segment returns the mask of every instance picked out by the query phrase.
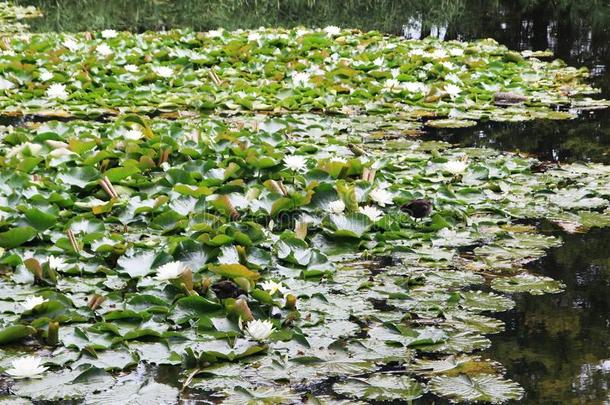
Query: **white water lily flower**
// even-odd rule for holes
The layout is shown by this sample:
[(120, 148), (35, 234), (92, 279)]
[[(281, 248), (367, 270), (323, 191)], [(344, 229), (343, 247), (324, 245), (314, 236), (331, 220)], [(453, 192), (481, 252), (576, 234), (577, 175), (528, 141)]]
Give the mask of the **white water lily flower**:
[(466, 162), (460, 160), (457, 160), (453, 161), (449, 161), (443, 164), (442, 167), (443, 170), (450, 173), (455, 175), (462, 174), (466, 169), (468, 165)]
[(306, 169), (306, 165), (307, 161), (305, 157), (298, 155), (293, 155), (289, 156), (285, 156), (283, 160), (285, 164), (290, 170), (297, 171), (301, 171)]
[(458, 86), (454, 84), (450, 83), (449, 84), (445, 84), (444, 88), (447, 93), (448, 94), (449, 94), (451, 98), (454, 98), (459, 95), (462, 91), (462, 89)]
[(447, 52), (443, 49), (436, 49), (432, 52), (431, 56), (432, 58), (437, 59), (441, 59), (446, 57), (447, 56)]
[(345, 209), (346, 208), (345, 203), (341, 200), (336, 200), (329, 203), (329, 210), (334, 214), (338, 214), (342, 213)]
[(112, 54), (113, 52), (112, 50), (107, 44), (103, 43), (96, 48), (96, 52), (101, 56), (106, 57)]
[(221, 246), (221, 255), (218, 256), (218, 260), (220, 264), (239, 264), (239, 255), (234, 245), (230, 245), (228, 246)]
[(139, 69), (137, 65), (132, 64), (128, 64), (124, 66), (125, 70), (131, 73), (139, 72), (138, 71)]
[(408, 52), (409, 56), (422, 56), (424, 53), (423, 49), (417, 48), (415, 49), (413, 49)]
[(262, 37), (260, 33), (256, 32), (253, 32), (249, 33), (247, 38), (249, 42), (250, 41), (253, 41), (258, 42)]
[(175, 261), (164, 264), (156, 269), (157, 272), (156, 279), (162, 281), (171, 280), (179, 278), (186, 269), (186, 266), (182, 262), (178, 261)]
[(71, 265), (67, 263), (66, 263), (64, 259), (60, 257), (56, 257), (51, 255), (47, 259), (50, 268), (54, 270), (61, 271), (65, 270), (71, 267)]
[(221, 37), (223, 33), (223, 30), (221, 29), (217, 29), (219, 30), (211, 30), (207, 32), (207, 36), (213, 38)]
[(398, 68), (394, 68), (390, 71), (392, 78), (396, 79), (400, 74), (400, 69)]
[(169, 78), (173, 76), (175, 71), (171, 68), (166, 66), (160, 66), (158, 67), (153, 67), (152, 70), (159, 76), (165, 78)]
[(283, 285), (272, 280), (268, 280), (270, 281), (264, 281), (259, 284), (262, 289), (266, 291), (271, 295), (273, 295), (277, 292), (284, 294), (285, 289)]
[(106, 29), (101, 32), (102, 37), (105, 39), (109, 39), (117, 37), (118, 34), (117, 31), (116, 31), (112, 29)]
[(401, 85), (405, 88), (405, 89), (412, 93), (426, 93), (427, 91), (427, 87), (424, 83), (418, 82), (406, 82)]
[(47, 98), (58, 99), (64, 100), (68, 98), (68, 94), (66, 90), (66, 86), (63, 84), (57, 83), (53, 83), (55, 84), (52, 84), (47, 88), (46, 93)]
[(308, 86), (310, 78), (310, 74), (309, 74), (305, 72), (296, 72), (292, 77), (292, 79), (293, 85), (299, 87), (304, 86)]
[(449, 70), (452, 71), (458, 68), (457, 67), (457, 66), (452, 63), (453, 62), (448, 61), (445, 61), (441, 62), (441, 66), (442, 65)]
[(39, 75), (39, 79), (44, 82), (52, 79), (53, 77), (53, 73), (50, 72), (45, 70), (41, 70)]
[(461, 84), (462, 82), (460, 78), (455, 74), (454, 73), (450, 73), (445, 76), (445, 80), (457, 84)]
[(76, 51), (79, 47), (78, 43), (73, 39), (72, 38), (68, 38), (63, 41), (62, 45), (67, 48), (71, 51)]
[(400, 88), (401, 85), (399, 81), (395, 79), (389, 79), (384, 82), (384, 87), (387, 89), (396, 89)]
[(254, 339), (259, 341), (267, 339), (270, 336), (274, 329), (273, 323), (267, 320), (262, 321), (260, 320), (253, 320), (248, 322), (246, 326), (246, 332)]
[(393, 205), (393, 195), (388, 191), (384, 188), (376, 188), (370, 192), (370, 198), (379, 205), (383, 207), (387, 205)]
[(449, 50), (449, 54), (452, 56), (461, 56), (464, 54), (464, 50), (460, 48), (452, 48)]
[(328, 26), (323, 29), (323, 30), (327, 35), (332, 36), (336, 36), (340, 34), (342, 29), (336, 26)]
[(6, 158), (19, 157), (24, 157), (24, 152), (28, 151), (30, 156), (38, 156), (42, 149), (42, 145), (34, 143), (27, 142), (20, 145), (18, 145), (8, 150), (6, 154)]
[(12, 82), (2, 77), (0, 77), (0, 91), (2, 90), (6, 90), (11, 89), (15, 87), (15, 84)]
[(131, 129), (123, 132), (123, 135), (124, 139), (129, 140), (137, 140), (142, 139), (143, 135), (141, 131), (137, 129)]
[(364, 206), (366, 207), (361, 207), (359, 208), (359, 212), (367, 216), (371, 221), (375, 222), (383, 216), (384, 212), (376, 207), (372, 206)]
[(23, 309), (27, 311), (32, 309), (46, 301), (43, 297), (37, 296), (34, 296), (26, 298), (26, 300), (20, 303)]
[(34, 356), (27, 356), (17, 359), (13, 360), (11, 364), (12, 367), (6, 370), (6, 373), (14, 378), (18, 379), (27, 378), (39, 378), (49, 368), (41, 366), (42, 359), (38, 357)]
[(373, 64), (379, 67), (384, 65), (385, 61), (386, 60), (382, 57), (377, 57), (373, 62)]

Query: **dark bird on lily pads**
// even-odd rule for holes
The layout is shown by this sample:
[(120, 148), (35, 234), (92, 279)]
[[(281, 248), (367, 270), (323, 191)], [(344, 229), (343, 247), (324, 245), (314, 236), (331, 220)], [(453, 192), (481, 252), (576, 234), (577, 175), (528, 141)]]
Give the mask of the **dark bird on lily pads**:
[(245, 294), (245, 291), (240, 288), (233, 282), (229, 280), (222, 280), (212, 284), (211, 288), (219, 299), (236, 298), (242, 294)]
[(405, 204), (400, 207), (401, 211), (408, 213), (412, 218), (420, 219), (429, 216), (432, 210), (432, 204), (429, 200), (423, 199), (415, 199)]

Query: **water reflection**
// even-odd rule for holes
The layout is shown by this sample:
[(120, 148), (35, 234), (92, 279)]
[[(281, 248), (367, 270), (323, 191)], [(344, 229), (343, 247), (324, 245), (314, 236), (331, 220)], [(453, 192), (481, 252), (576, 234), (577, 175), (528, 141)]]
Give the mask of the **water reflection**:
[(610, 401), (608, 390), (610, 382), (610, 347), (607, 330), (610, 325), (610, 298), (608, 292), (610, 285), (610, 230), (594, 229), (588, 233), (574, 235), (560, 234), (565, 243), (534, 264), (532, 270), (539, 274), (543, 274), (563, 281), (567, 287), (563, 294), (542, 296), (516, 295), (517, 307), (500, 317), (506, 322), (506, 331), (492, 339), (493, 344), (488, 354), (506, 365), (509, 376), (523, 385), (526, 391), (525, 403), (589, 404)]
[(584, 112), (578, 119), (567, 121), (557, 121), (541, 120), (518, 123), (480, 123), (474, 128), (455, 130), (444, 130), (432, 131), (424, 135), (423, 139), (440, 139), (465, 146), (484, 147), (510, 151), (519, 151), (535, 155), (544, 160), (559, 162), (572, 162), (576, 161), (595, 162), (610, 164), (610, 109), (600, 111)]

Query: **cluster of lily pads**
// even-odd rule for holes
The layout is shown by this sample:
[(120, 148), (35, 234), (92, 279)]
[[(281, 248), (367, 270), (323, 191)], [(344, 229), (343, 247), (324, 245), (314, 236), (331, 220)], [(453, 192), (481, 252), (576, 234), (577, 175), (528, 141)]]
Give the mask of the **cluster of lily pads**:
[[(0, 399), (0, 403), (73, 400), (88, 403), (175, 403), (180, 398), (205, 398), (211, 403), (357, 403), (413, 400), (430, 394), (458, 401), (504, 402), (522, 397), (523, 389), (503, 376), (503, 366), (476, 353), (490, 345), (487, 335), (502, 331), (503, 323), (491, 315), (514, 307), (510, 293), (557, 293), (562, 282), (527, 272), (524, 267), (561, 241), (536, 231), (541, 217), (572, 233), (610, 224), (610, 168), (593, 164), (551, 165), (526, 156), (478, 148), (457, 148), (442, 142), (425, 142), (409, 137), (423, 126), (419, 118), (446, 118), (427, 121), (430, 126), (468, 126), (476, 119), (569, 118), (574, 112), (554, 110), (557, 105), (576, 108), (605, 106), (606, 102), (584, 97), (595, 90), (580, 80), (587, 74), (557, 61), (543, 62), (544, 53), (514, 53), (488, 39), (472, 43), (404, 40), (382, 35), (328, 27), (323, 29), (143, 33), (21, 34), (0, 40), (0, 112), (5, 116), (30, 114), (67, 118), (45, 122), (22, 120), (21, 125), (0, 127), (0, 363), (11, 395)], [(429, 201), (433, 207), (429, 217), (413, 218), (403, 207), (413, 200)], [(177, 375), (176, 382), (151, 378), (163, 366)], [(72, 119), (99, 116), (100, 121)]]
[(475, 42), (441, 41), (435, 39), (407, 40), (378, 33), (328, 27), (324, 29), (264, 29), (228, 32), (221, 29), (204, 33), (181, 30), (135, 34), (110, 30), (75, 34), (61, 33), (22, 34), (6, 38), (0, 46), (0, 107), (4, 113), (89, 117), (123, 113), (165, 113), (169, 116), (206, 111), (241, 112), (245, 111), (302, 112), (310, 111), (351, 115), (362, 114), (398, 114), (404, 121), (422, 118), (443, 118), (429, 121), (430, 126), (455, 127), (472, 126), (477, 119), (516, 121), (538, 118), (563, 119), (574, 117), (578, 109), (606, 107), (608, 102), (587, 97), (597, 91), (581, 80), (589, 75), (587, 70), (566, 66), (561, 60), (545, 61), (548, 52), (513, 52), (489, 38)]
[[(11, 389), (16, 395), (33, 400), (83, 398), (93, 402), (116, 394), (103, 391), (115, 384), (128, 396), (137, 394), (177, 398), (177, 388), (113, 374), (118, 370), (132, 370), (137, 364), (180, 365), (185, 369), (183, 383), (187, 390), (238, 403), (246, 398), (273, 398), (287, 404), (327, 381), (337, 397), (352, 400), (410, 400), (429, 392), (458, 400), (502, 401), (523, 395), (518, 385), (502, 377), (502, 366), (472, 353), (490, 346), (486, 334), (501, 332), (503, 323), (488, 314), (510, 309), (515, 303), (502, 293), (527, 292), (538, 294), (561, 291), (561, 282), (527, 273), (522, 267), (561, 241), (538, 233), (528, 220), (543, 217), (575, 228), (608, 223), (610, 169), (600, 165), (541, 166), (537, 160), (486, 149), (454, 148), (444, 143), (400, 138), (381, 141), (370, 134), (374, 121), (310, 115), (282, 117), (212, 117), (172, 121), (128, 115), (106, 124), (87, 121), (49, 122), (2, 130), (1, 245), (5, 251), (0, 260), (4, 268), (1, 343), (21, 342), (37, 355), (34, 372), (45, 378), (17, 380)], [(403, 203), (423, 197), (435, 204), (431, 217), (417, 221), (399, 209)], [(0, 365), (18, 377), (10, 363), (23, 357), (23, 349), (5, 350)]]

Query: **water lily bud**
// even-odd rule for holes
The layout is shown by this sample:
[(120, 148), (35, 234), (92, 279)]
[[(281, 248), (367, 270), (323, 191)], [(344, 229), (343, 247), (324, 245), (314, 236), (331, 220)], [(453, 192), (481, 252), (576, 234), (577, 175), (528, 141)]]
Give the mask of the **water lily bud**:
[(292, 294), (287, 294), (285, 298), (285, 308), (288, 309), (292, 310), (296, 310), (297, 297)]
[(362, 175), (362, 179), (371, 183), (373, 183), (376, 175), (376, 170), (374, 169), (368, 168), (364, 168), (363, 171)]
[(251, 289), (251, 281), (243, 277), (238, 277), (233, 280), (243, 291), (249, 292)]
[(192, 271), (189, 267), (185, 267), (179, 276), (171, 283), (179, 287), (184, 287), (190, 295), (193, 291), (193, 278)]
[(246, 194), (245, 196), (247, 200), (251, 201), (257, 199), (261, 192), (258, 189), (254, 188), (250, 188)]
[(251, 311), (245, 299), (241, 298), (235, 301), (233, 308), (234, 313), (240, 318), (244, 321), (248, 322), (254, 319)]
[(306, 222), (297, 222), (295, 226), (295, 233), (297, 238), (303, 240), (306, 238), (308, 230), (308, 223)]
[(270, 191), (286, 196), (288, 195), (287, 191), (284, 185), (280, 182), (273, 180), (268, 180), (264, 183)]
[(88, 303), (88, 307), (92, 310), (94, 310), (100, 307), (103, 302), (105, 301), (105, 297), (102, 296), (98, 294), (94, 294), (90, 299)]
[(39, 280), (42, 279), (43, 275), (43, 271), (42, 267), (38, 261), (39, 260), (33, 259), (35, 258), (32, 258), (28, 259), (23, 262), (25, 266), (28, 270), (34, 274), (35, 278)]
[(141, 156), (139, 161), (139, 165), (140, 169), (150, 169), (156, 167), (156, 165), (153, 159), (148, 156)]
[(46, 267), (45, 265), (45, 270), (44, 275), (46, 276), (47, 280), (54, 284), (57, 282), (58, 274), (58, 273), (55, 268), (52, 267), (47, 265)]
[(247, 256), (246, 249), (245, 247), (240, 245), (236, 245), (235, 248), (238, 254), (239, 259), (239, 263), (244, 264), (248, 263), (247, 262)]
[(48, 325), (47, 342), (47, 344), (51, 346), (55, 346), (58, 344), (59, 340), (59, 322), (55, 321), (50, 321)]
[(207, 294), (207, 292), (212, 284), (212, 281), (208, 276), (201, 281), (201, 292), (203, 295)]
[(358, 145), (350, 143), (349, 145), (348, 143), (348, 148), (357, 156), (359, 156), (366, 155), (366, 151), (361, 147)]

